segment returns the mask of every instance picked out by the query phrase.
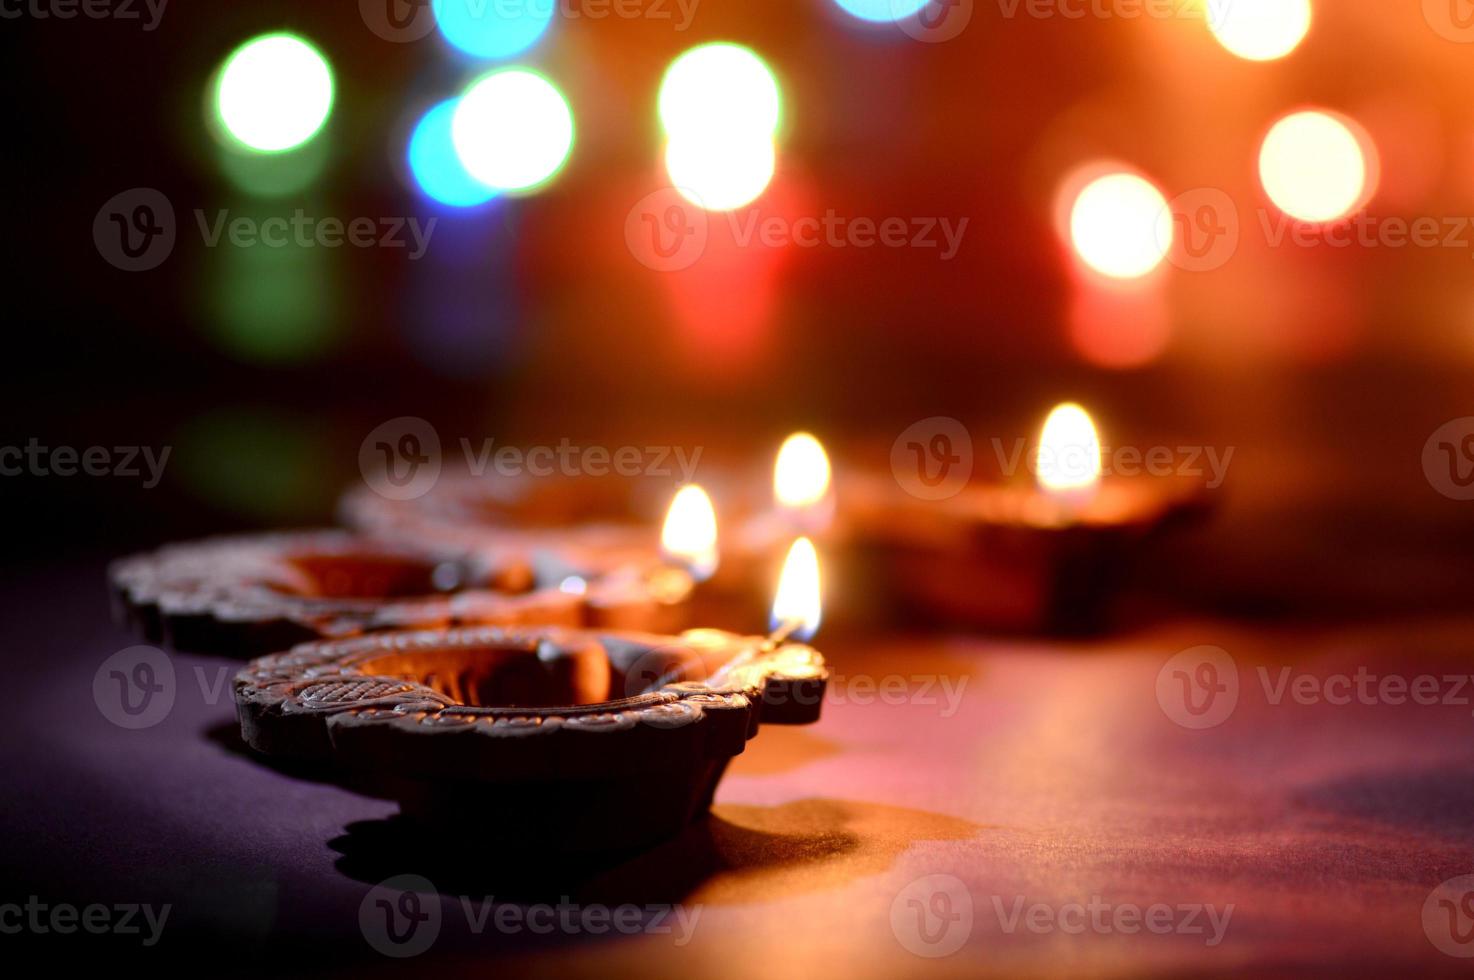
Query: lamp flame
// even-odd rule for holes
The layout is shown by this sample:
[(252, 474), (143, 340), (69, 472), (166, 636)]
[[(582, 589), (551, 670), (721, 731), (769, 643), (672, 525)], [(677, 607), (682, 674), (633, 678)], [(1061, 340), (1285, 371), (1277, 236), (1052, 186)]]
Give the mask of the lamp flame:
[(1102, 469), (1100, 441), (1094, 422), (1084, 408), (1074, 403), (1064, 403), (1055, 407), (1046, 419), (1040, 435), (1036, 471), (1036, 479), (1041, 489), (1058, 498), (1078, 499), (1092, 495), (1100, 480)]
[(790, 629), (795, 637), (801, 640), (809, 640), (818, 629), (822, 616), (822, 609), (819, 564), (816, 549), (808, 537), (799, 537), (791, 546), (782, 570), (772, 607), (770, 626), (775, 631)]
[(827, 454), (819, 440), (808, 432), (800, 432), (789, 436), (781, 446), (775, 461), (773, 483), (775, 499), (780, 507), (791, 509), (809, 508), (820, 503), (828, 493), (831, 481), (831, 467)]
[(662, 549), (667, 558), (685, 565), (697, 581), (709, 578), (716, 570), (718, 563), (716, 517), (712, 503), (706, 492), (697, 484), (689, 484), (680, 488), (671, 503), (661, 533)]

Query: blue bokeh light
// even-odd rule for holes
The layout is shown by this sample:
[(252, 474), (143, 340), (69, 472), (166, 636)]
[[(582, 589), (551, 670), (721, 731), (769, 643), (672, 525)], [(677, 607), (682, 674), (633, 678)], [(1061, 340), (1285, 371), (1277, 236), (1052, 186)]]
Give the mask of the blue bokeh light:
[(881, 23), (898, 21), (914, 15), (931, 1), (929, 0), (834, 0), (847, 13), (865, 21)]
[[(516, 55), (533, 45), (546, 31), (552, 19), (556, 0), (432, 0), (432, 7), (439, 30), (449, 43), (461, 50), (478, 58), (499, 59)], [(878, 0), (887, 4), (891, 0)]]
[(433, 106), (419, 121), (410, 138), (407, 154), (410, 169), (416, 183), (423, 193), (437, 202), (457, 208), (473, 207), (485, 203), (497, 195), (495, 190), (475, 179), (462, 165), (452, 141), (452, 122), (457, 100), (450, 99)]

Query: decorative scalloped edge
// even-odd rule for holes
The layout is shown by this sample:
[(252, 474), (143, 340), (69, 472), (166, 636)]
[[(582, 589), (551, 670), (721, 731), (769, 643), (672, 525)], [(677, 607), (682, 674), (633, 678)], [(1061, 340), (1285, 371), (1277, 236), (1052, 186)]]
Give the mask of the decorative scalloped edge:
[[(699, 721), (706, 710), (747, 709), (757, 702), (769, 686), (784, 683), (824, 683), (828, 674), (821, 655), (803, 644), (788, 643), (772, 648), (763, 639), (701, 630), (675, 637), (546, 628), (508, 628), (481, 626), (439, 630), (383, 632), (342, 640), (305, 643), (286, 653), (257, 658), (235, 677), (237, 705), (252, 703), (283, 715), (361, 713), (398, 722), (418, 714), (419, 722), (459, 726), (485, 722), (487, 731), (498, 726), (527, 728), (529, 733), (547, 733), (563, 728), (591, 731), (617, 731), (639, 724), (671, 729)], [(356, 665), (391, 652), (414, 648), (433, 649), (447, 646), (534, 647), (549, 641), (565, 646), (587, 640), (614, 640), (648, 652), (675, 647), (731, 648), (732, 655), (707, 682), (678, 682), (632, 697), (594, 704), (546, 708), (469, 706), (458, 703), (429, 687), (399, 678), (359, 673)], [(326, 699), (323, 688), (334, 685), (358, 691), (355, 697)]]
[[(405, 541), (351, 531), (325, 530), (217, 537), (176, 544), (118, 560), (109, 569), (110, 584), (127, 617), (143, 624), (161, 643), (179, 620), (205, 619), (227, 629), (285, 623), (308, 635), (326, 638), (353, 636), (377, 630), (450, 626), (460, 624), (575, 623), (584, 619), (586, 610), (646, 602), (672, 606), (670, 597), (658, 597), (639, 567), (626, 563), (587, 577), (587, 590), (578, 596), (550, 587), (514, 595), (481, 588), (422, 597), (374, 599), (296, 596), (271, 588), (272, 582), (283, 580), (292, 570), (282, 567), (281, 556), (286, 553), (343, 554), (377, 553), (424, 561), (450, 561), (466, 557), (443, 547), (419, 547)], [(508, 551), (529, 546), (520, 536), (508, 535)], [(486, 556), (485, 547), (474, 554)]]

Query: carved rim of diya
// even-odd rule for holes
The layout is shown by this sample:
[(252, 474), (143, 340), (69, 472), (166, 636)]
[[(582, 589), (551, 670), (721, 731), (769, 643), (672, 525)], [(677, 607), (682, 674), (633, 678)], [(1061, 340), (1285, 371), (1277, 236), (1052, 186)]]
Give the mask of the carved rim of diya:
[(428, 631), (399, 631), (310, 644), (253, 661), (235, 678), (235, 696), (244, 739), (253, 748), (271, 757), (332, 762), (385, 783), (410, 817), (484, 836), (491, 829), (556, 840), (559, 850), (599, 850), (641, 844), (671, 835), (707, 808), (725, 766), (766, 723), (807, 724), (819, 716), (828, 671), (821, 655), (807, 645), (700, 629), (673, 636), (548, 628), (471, 627)]
[(247, 657), (284, 649), (311, 639), (351, 636), (377, 630), (474, 624), (655, 625), (686, 598), (691, 584), (684, 572), (661, 566), (654, 551), (606, 550), (514, 542), (500, 549), (457, 550), (334, 530), (221, 537), (171, 545), (114, 562), (108, 573), (119, 616), (139, 628), (150, 642), (166, 643), (181, 651)]

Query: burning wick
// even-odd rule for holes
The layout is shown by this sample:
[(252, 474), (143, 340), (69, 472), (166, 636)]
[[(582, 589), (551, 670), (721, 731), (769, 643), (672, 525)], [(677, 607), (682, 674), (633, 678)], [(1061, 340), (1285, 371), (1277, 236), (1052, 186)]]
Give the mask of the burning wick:
[(679, 490), (671, 503), (661, 533), (661, 546), (666, 558), (687, 568), (694, 579), (702, 581), (710, 577), (718, 568), (717, 525), (713, 504), (707, 494), (699, 485), (687, 484)]
[(832, 501), (829, 494), (831, 483), (831, 467), (827, 454), (819, 440), (807, 432), (799, 432), (788, 437), (781, 447), (775, 460), (773, 479), (774, 498), (779, 510), (790, 522), (811, 530), (822, 530), (832, 517)]
[(770, 616), (770, 633), (766, 645), (775, 647), (791, 638), (807, 641), (816, 633), (822, 617), (821, 587), (817, 552), (812, 542), (806, 537), (799, 537), (791, 546), (781, 573)]
[(1083, 407), (1074, 403), (1062, 403), (1051, 411), (1042, 428), (1036, 461), (1036, 478), (1039, 488), (1066, 509), (1079, 509), (1094, 497), (1100, 483), (1102, 470), (1099, 436), (1090, 416)]

